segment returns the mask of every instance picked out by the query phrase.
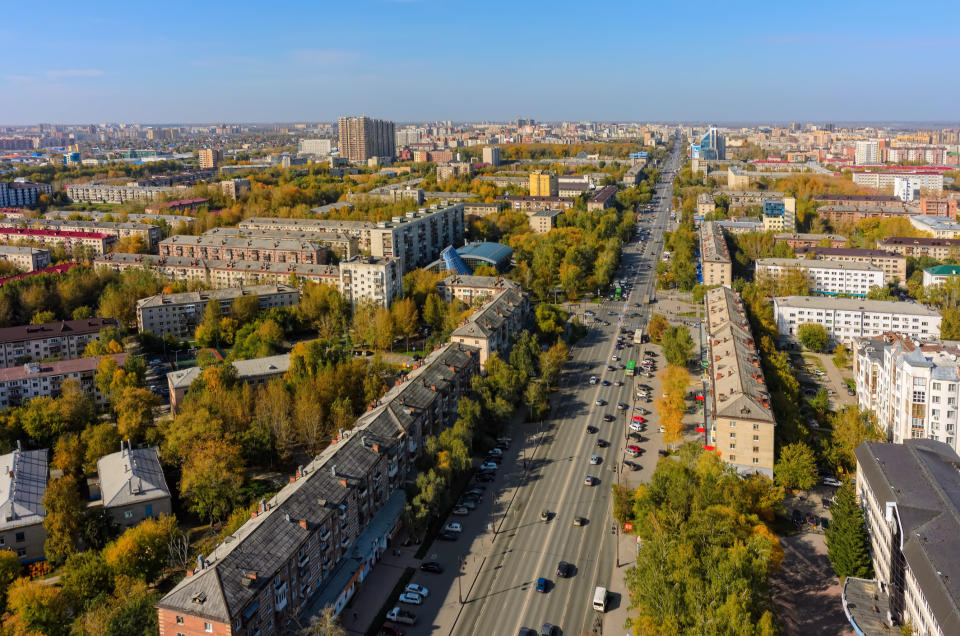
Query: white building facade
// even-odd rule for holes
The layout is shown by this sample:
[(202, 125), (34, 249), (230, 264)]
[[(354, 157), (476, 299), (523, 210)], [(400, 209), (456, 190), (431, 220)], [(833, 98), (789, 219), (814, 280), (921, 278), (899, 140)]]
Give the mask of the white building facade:
[(762, 277), (780, 278), (792, 270), (804, 270), (810, 283), (810, 290), (814, 293), (834, 296), (843, 295), (865, 298), (871, 287), (885, 285), (884, 271), (879, 267), (868, 263), (845, 262), (824, 260), (766, 258), (756, 260), (756, 275)]
[(810, 323), (823, 325), (834, 342), (848, 343), (857, 338), (874, 337), (890, 331), (923, 341), (939, 340), (941, 317), (939, 313), (922, 305), (902, 302), (806, 296), (790, 296), (774, 298), (774, 316), (780, 336), (794, 340), (800, 325)]

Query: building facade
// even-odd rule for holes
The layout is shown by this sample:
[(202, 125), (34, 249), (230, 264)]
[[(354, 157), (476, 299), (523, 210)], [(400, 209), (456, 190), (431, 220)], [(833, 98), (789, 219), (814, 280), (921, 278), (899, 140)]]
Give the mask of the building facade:
[(530, 196), (556, 197), (559, 193), (558, 177), (554, 172), (532, 171), (529, 176), (529, 192)]
[(0, 219), (0, 229), (16, 229), (20, 228), (57, 231), (63, 233), (87, 233), (107, 235), (117, 239), (129, 237), (139, 237), (150, 251), (155, 252), (158, 244), (162, 237), (162, 231), (159, 226), (148, 223), (130, 222), (70, 220), (47, 218), (26, 221), (11, 219)]
[(774, 297), (774, 315), (780, 336), (795, 341), (799, 325), (810, 323), (823, 325), (834, 342), (848, 343), (857, 338), (872, 337), (891, 331), (922, 341), (936, 340), (940, 338), (941, 317), (939, 313), (922, 305), (902, 302), (804, 296)]
[(119, 528), (124, 529), (134, 526), (146, 519), (172, 514), (171, 497), (159, 459), (157, 449), (149, 447), (133, 449), (128, 442), (121, 442), (121, 450), (101, 457), (96, 463), (101, 496), (100, 502), (104, 510)]
[(729, 287), (733, 281), (732, 263), (723, 230), (716, 222), (707, 221), (700, 224), (700, 251), (703, 285), (719, 285)]
[(615, 198), (619, 188), (613, 184), (602, 188), (590, 197), (587, 203), (587, 207), (588, 211), (601, 211), (608, 208), (613, 207), (616, 200)]
[(445, 302), (450, 302), (455, 298), (469, 305), (473, 305), (484, 302), (493, 296), (508, 288), (520, 292), (520, 284), (502, 277), (495, 276), (453, 275), (445, 278), (437, 284), (437, 289), (440, 296)]
[(71, 202), (78, 203), (86, 202), (90, 203), (119, 204), (133, 200), (150, 200), (165, 194), (175, 192), (176, 188), (169, 186), (126, 186), (91, 183), (75, 184), (66, 186), (66, 193)]
[(223, 162), (223, 153), (222, 149), (210, 148), (205, 148), (200, 150), (198, 154), (199, 160), (199, 165), (201, 169), (215, 169)]
[[(256, 387), (264, 386), (274, 379), (280, 377), (289, 370), (291, 357), (288, 353), (284, 354), (244, 360), (238, 360), (231, 363), (236, 372), (238, 380), (249, 386)], [(188, 367), (171, 372), (167, 374), (167, 381), (169, 392), (171, 413), (176, 413), (194, 380), (200, 377), (203, 370), (199, 367)]]
[(881, 190), (894, 188), (898, 177), (915, 177), (921, 190), (938, 195), (942, 194), (944, 178), (941, 172), (903, 172), (881, 171), (879, 172), (854, 172), (853, 179), (855, 184)]
[(5, 368), (19, 366), (25, 363), (53, 358), (64, 360), (82, 357), (88, 343), (99, 340), (100, 332), (107, 328), (118, 328), (118, 322), (111, 318), (90, 318), (74, 320), (0, 328), (0, 367)]
[(18, 178), (11, 182), (0, 182), (0, 207), (33, 207), (38, 204), (41, 196), (45, 194), (48, 195), (52, 194), (52, 188), (49, 184), (29, 182), (22, 178)]
[(794, 249), (804, 247), (818, 247), (841, 248), (845, 246), (848, 240), (846, 236), (831, 234), (791, 233), (779, 233), (774, 236), (775, 243), (785, 243)]
[(574, 200), (571, 198), (555, 197), (509, 196), (504, 196), (501, 200), (507, 202), (512, 209), (524, 211), (550, 209), (560, 209), (564, 210), (573, 208)]
[(328, 256), (326, 248), (312, 242), (277, 238), (251, 238), (183, 235), (174, 235), (161, 241), (159, 245), (159, 255), (229, 261), (239, 260), (274, 263), (311, 264), (323, 264), (327, 262)]
[(511, 337), (523, 330), (530, 317), (530, 307), (526, 294), (514, 288), (507, 288), (492, 296), (481, 308), (476, 311), (461, 325), (451, 333), (450, 341), (478, 348), (481, 367), (493, 353), (504, 354), (511, 348)]
[(0, 548), (14, 551), (22, 565), (45, 559), (44, 547), (47, 534), (42, 524), (46, 513), (42, 502), (47, 485), (48, 474), (47, 449), (24, 451), (18, 445), (16, 449), (0, 457)]
[(848, 248), (806, 247), (801, 246), (794, 248), (797, 258), (812, 259), (822, 259), (847, 263), (868, 263), (879, 267), (883, 270), (886, 280), (899, 280), (902, 286), (906, 280), (906, 257), (891, 251)]
[(500, 166), (501, 162), (501, 154), (499, 146), (487, 146), (482, 149), (482, 161), (494, 167)]
[(368, 302), (379, 307), (389, 307), (393, 300), (401, 296), (403, 291), (402, 275), (399, 263), (396, 259), (361, 256), (348, 261), (342, 261), (339, 266), (340, 274), (340, 291), (355, 309), (361, 303)]
[(395, 126), (394, 122), (361, 116), (359, 117), (340, 117), (338, 121), (339, 143), (339, 156), (352, 161), (365, 161), (374, 157), (386, 157), (391, 159), (395, 157)]
[[(100, 356), (52, 362), (31, 362), (24, 365), (0, 369), (0, 408), (7, 408), (20, 405), (33, 398), (45, 396), (56, 397), (60, 395), (63, 383), (68, 380), (76, 381), (82, 390), (100, 405), (104, 403), (105, 397), (101, 395), (94, 382), (97, 366), (104, 356)], [(121, 367), (126, 359), (126, 354), (110, 355)]]
[(51, 263), (49, 250), (23, 246), (0, 245), (0, 260), (7, 261), (11, 263), (19, 269), (28, 272), (44, 268)]
[(937, 260), (955, 259), (960, 257), (960, 239), (945, 239), (910, 237), (896, 237), (881, 238), (877, 243), (878, 248), (908, 257), (919, 258), (925, 256), (929, 256)]
[(780, 278), (792, 271), (800, 270), (805, 273), (812, 293), (833, 296), (850, 296), (864, 298), (872, 287), (882, 287), (885, 283), (884, 271), (879, 267), (868, 263), (860, 263), (813, 259), (801, 259), (762, 258), (755, 261), (755, 270), (757, 278)]
[(543, 234), (547, 233), (555, 227), (556, 218), (564, 213), (560, 210), (539, 210), (527, 213), (528, 221), (530, 225), (531, 229), (534, 233)]

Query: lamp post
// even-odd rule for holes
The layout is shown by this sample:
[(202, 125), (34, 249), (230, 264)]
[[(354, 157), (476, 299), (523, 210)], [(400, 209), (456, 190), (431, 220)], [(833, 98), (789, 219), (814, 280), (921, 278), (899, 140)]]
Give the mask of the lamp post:
[(460, 604), (463, 605), (464, 603), (461, 580), (462, 576), (463, 561), (463, 557), (458, 555), (458, 574), (457, 578), (458, 586), (458, 595)]

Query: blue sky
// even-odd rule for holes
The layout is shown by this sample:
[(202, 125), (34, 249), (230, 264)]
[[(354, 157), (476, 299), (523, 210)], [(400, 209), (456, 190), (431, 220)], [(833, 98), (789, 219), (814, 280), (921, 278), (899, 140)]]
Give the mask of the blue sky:
[(500, 1), (388, 0), (252, 2), (60, 2), (43, 3), (9, 2), (0, 21), (0, 124), (117, 122), (318, 121), (359, 113), (399, 120), (507, 120), (522, 116), (544, 120), (857, 121), (959, 121), (960, 2), (818, 1), (750, 4), (723, 2)]

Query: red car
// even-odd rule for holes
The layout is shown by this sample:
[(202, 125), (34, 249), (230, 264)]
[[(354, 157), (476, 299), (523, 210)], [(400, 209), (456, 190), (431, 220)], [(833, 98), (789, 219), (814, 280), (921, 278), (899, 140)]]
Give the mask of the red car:
[(635, 457), (640, 455), (641, 451), (638, 445), (628, 445), (625, 450), (627, 454)]
[(635, 415), (630, 419), (635, 422), (641, 423), (645, 423), (646, 419), (643, 417), (639, 415)]

